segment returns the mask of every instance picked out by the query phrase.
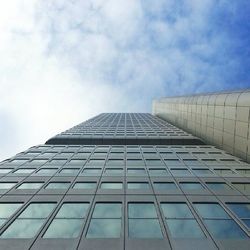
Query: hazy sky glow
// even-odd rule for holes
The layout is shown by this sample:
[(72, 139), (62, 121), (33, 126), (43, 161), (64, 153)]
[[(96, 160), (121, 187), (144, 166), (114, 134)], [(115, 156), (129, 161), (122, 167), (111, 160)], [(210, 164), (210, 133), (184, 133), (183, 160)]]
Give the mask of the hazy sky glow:
[(155, 97), (250, 87), (249, 69), (250, 65), (250, 0), (228, 1), (224, 0), (117, 0), (9, 0), (1, 2), (0, 18), (0, 160), (36, 144), (43, 143), (50, 137), (101, 112), (151, 112), (151, 101)]

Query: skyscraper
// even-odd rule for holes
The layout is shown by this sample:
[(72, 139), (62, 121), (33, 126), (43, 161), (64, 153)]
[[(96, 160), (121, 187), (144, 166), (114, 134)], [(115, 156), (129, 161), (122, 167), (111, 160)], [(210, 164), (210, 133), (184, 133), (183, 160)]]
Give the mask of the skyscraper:
[(50, 139), (43, 145), (35, 146), (0, 163), (0, 195), (0, 249), (37, 249), (61, 249), (141, 250), (171, 249), (249, 249), (250, 209), (250, 171), (249, 164), (211, 145), (207, 145), (200, 139), (153, 115), (140, 113), (108, 113), (99, 115), (68, 130)]

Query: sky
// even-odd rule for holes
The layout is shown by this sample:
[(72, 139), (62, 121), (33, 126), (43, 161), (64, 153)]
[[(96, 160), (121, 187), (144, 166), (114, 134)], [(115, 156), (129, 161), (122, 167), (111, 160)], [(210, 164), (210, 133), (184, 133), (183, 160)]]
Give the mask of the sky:
[(0, 19), (0, 161), (34, 145), (41, 144), (54, 135), (102, 112), (151, 112), (152, 100), (156, 98), (196, 93), (250, 88), (249, 70), (250, 66), (250, 0), (240, 0), (234, 1), (220, 0), (87, 0), (9, 0), (1, 2)]

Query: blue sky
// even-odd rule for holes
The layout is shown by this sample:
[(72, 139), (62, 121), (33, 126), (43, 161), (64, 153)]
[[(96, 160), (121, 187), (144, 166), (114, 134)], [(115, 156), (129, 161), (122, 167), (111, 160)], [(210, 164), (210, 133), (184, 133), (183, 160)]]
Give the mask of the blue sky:
[(51, 136), (101, 112), (151, 112), (151, 99), (167, 96), (245, 88), (250, 88), (249, 68), (250, 64), (250, 4), (248, 0), (229, 1), (225, 0), (191, 0), (187, 1), (175, 0), (60, 0), (12, 0), (1, 3), (0, 18), (0, 131), (0, 159), (4, 159), (30, 146), (44, 142)]

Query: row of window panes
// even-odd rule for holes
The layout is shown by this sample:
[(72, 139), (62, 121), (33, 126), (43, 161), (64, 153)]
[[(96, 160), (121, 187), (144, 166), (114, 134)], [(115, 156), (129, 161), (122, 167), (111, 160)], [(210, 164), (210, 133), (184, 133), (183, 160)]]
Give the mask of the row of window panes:
[[(157, 190), (169, 191), (172, 190), (178, 190), (177, 185), (173, 182), (153, 182), (153, 187)], [(206, 185), (213, 191), (218, 191), (233, 190), (227, 183), (223, 182), (206, 182)], [(179, 186), (184, 190), (203, 190), (206, 188), (199, 182), (179, 182)], [(68, 189), (72, 182), (58, 182), (54, 181), (49, 183), (44, 189)], [(150, 189), (150, 184), (146, 181), (137, 182), (128, 182), (127, 185), (128, 189)], [(24, 182), (16, 188), (19, 189), (38, 189), (43, 186), (44, 182)], [(73, 187), (75, 189), (91, 189), (96, 188), (98, 182), (76, 182)], [(99, 188), (106, 189), (123, 189), (123, 182), (101, 182), (101, 187)], [(243, 192), (246, 192), (250, 191), (250, 183), (232, 183), (232, 186)], [(13, 188), (18, 182), (0, 182), (0, 190), (9, 189)]]
[[(69, 203), (63, 203), (45, 232), (42, 238), (75, 238), (79, 236), (85, 222), (86, 215), (89, 208), (89, 203), (85, 202)], [(0, 237), (1, 239), (12, 238), (33, 238), (39, 231), (53, 211), (56, 207), (56, 203), (51, 202), (49, 203), (32, 203), (27, 206), (3, 232)], [(195, 217), (193, 213), (185, 202), (174, 202), (168, 203), (162, 202), (161, 205), (162, 212), (164, 216), (168, 231), (172, 238), (205, 238), (206, 236), (201, 228), (200, 223)], [(219, 203), (192, 203), (195, 209), (199, 215), (206, 228), (215, 238), (234, 239), (248, 238), (247, 234), (238, 225), (226, 212)], [(88, 238), (118, 238), (121, 236), (122, 220), (122, 203), (115, 203), (111, 202), (107, 203), (102, 202), (95, 204), (86, 236)], [(163, 238), (162, 228), (160, 225), (156, 209), (153, 202), (141, 203), (128, 202), (128, 234), (130, 238)], [(228, 203), (228, 207), (248, 228), (250, 225), (250, 203)], [(22, 203), (0, 203), (0, 221), (2, 226), (22, 205)]]

